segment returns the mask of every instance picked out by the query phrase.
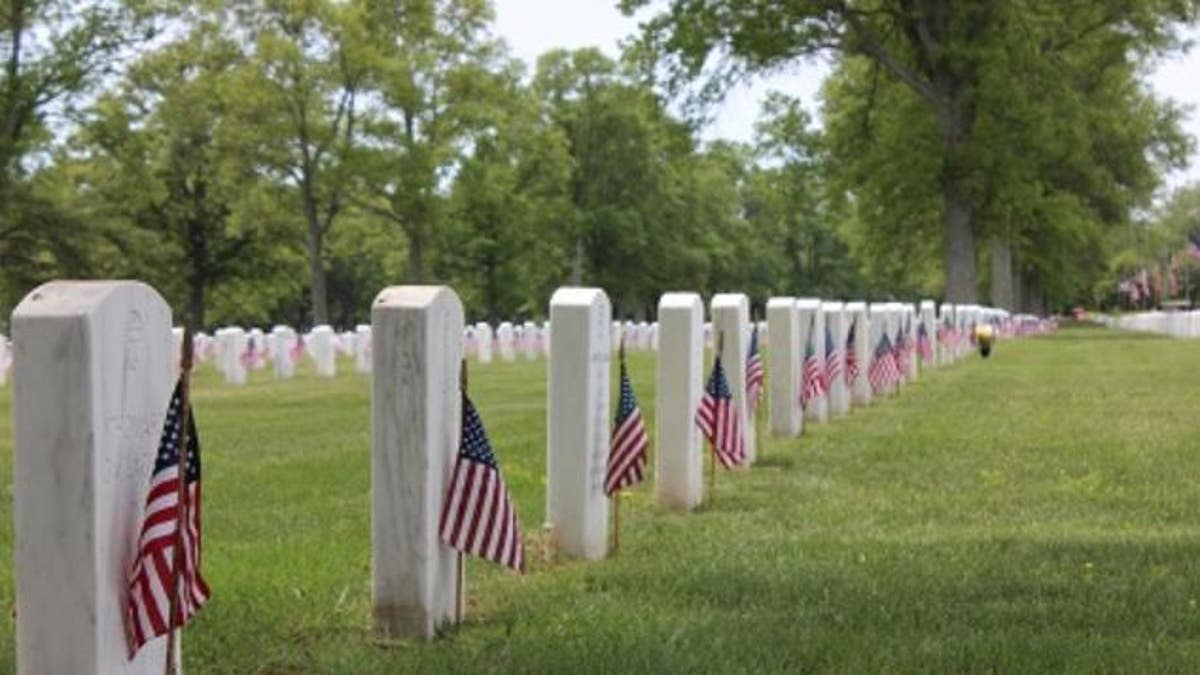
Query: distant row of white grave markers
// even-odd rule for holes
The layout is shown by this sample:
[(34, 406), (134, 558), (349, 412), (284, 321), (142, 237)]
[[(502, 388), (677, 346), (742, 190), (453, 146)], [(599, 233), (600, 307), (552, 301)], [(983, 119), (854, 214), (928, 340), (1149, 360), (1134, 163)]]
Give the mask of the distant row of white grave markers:
[[(139, 282), (53, 282), (31, 292), (13, 314), (17, 612), (17, 664), (21, 673), (139, 673), (163, 671), (166, 641), (143, 633), (145, 645), (131, 651), (130, 614), (142, 617), (145, 630), (179, 623), (153, 614), (156, 601), (188, 613), (200, 607), (209, 592), (200, 574), (199, 446), (179, 454), (179, 401), (170, 407), (181, 342), (172, 333), (170, 309), (155, 290)], [(982, 307), (848, 303), (774, 297), (767, 303), (765, 324), (751, 324), (746, 296), (720, 293), (711, 300), (711, 323), (704, 323), (704, 303), (696, 293), (668, 293), (660, 301), (657, 323), (627, 330), (614, 324), (608, 297), (599, 289), (563, 288), (551, 298), (549, 323), (522, 329), (539, 353), (548, 354), (546, 510), (551, 542), (564, 555), (597, 560), (609, 554), (607, 489), (612, 412), (609, 398), (612, 356), (623, 335), (628, 348), (658, 349), (654, 489), (661, 504), (686, 512), (701, 503), (704, 448), (697, 427), (703, 403), (715, 389), (704, 358), (706, 344), (716, 345), (727, 376), (728, 407), (740, 427), (745, 467), (756, 458), (753, 387), (746, 387), (760, 340), (765, 346), (770, 429), (781, 437), (799, 434), (806, 418), (818, 422), (897, 391), (925, 366), (953, 363), (968, 352), (971, 325), (991, 322), (1003, 336), (1045, 330), (1046, 323)], [(464, 536), (446, 524), (452, 476), (466, 454), (482, 452), (462, 387), (464, 357), (484, 361), (486, 348), (504, 349), (488, 327), (467, 327), (458, 295), (446, 287), (392, 287), (382, 291), (372, 306), (372, 324), (341, 335), (321, 326), (301, 338), (286, 326), (261, 335), (234, 328), (217, 331), (208, 343), (197, 334), (195, 349), (223, 369), (232, 359), (247, 369), (312, 357), (319, 373), (340, 347), (372, 374), (372, 590), (376, 627), (383, 634), (431, 637), (439, 627), (462, 618), (462, 561), (446, 540)], [(166, 590), (131, 577), (139, 561), (156, 560), (137, 545), (160, 525), (180, 538), (185, 580), (178, 603)], [(157, 497), (150, 482), (169, 474), (185, 456), (194, 461), (195, 497), (180, 489), (180, 527), (145, 520)], [(500, 525), (458, 548), (513, 564), (519, 542)], [(517, 521), (501, 501), (498, 487), (477, 496), (493, 504), (496, 523)], [(196, 522), (185, 519), (191, 504)]]

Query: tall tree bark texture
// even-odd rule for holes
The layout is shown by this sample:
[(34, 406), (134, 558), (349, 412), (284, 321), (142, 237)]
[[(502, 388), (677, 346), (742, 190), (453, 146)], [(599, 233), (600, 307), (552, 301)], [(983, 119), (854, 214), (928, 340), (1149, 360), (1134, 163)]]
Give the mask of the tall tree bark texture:
[[(848, 30), (843, 39), (843, 50), (868, 56), (922, 99), (936, 116), (943, 146), (943, 166), (940, 178), (943, 207), (943, 221), (946, 301), (954, 303), (973, 303), (977, 301), (976, 238), (975, 207), (968, 187), (970, 176), (968, 148), (975, 125), (975, 110), (970, 98), (970, 90), (978, 76), (973, 61), (963, 55), (961, 47), (972, 43), (988, 30), (995, 28), (991, 9), (981, 6), (960, 10), (965, 16), (954, 18), (951, 0), (900, 0), (898, 10), (891, 15), (895, 30), (879, 31), (871, 24), (867, 14), (844, 3), (837, 3)], [(884, 38), (884, 34), (897, 34), (912, 54), (911, 60), (901, 58)]]

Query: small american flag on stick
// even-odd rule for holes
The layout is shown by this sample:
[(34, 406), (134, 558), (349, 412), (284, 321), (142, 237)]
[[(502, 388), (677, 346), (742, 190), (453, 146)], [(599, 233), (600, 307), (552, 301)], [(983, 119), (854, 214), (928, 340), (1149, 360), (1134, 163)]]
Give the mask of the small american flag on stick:
[[(146, 642), (182, 627), (207, 602), (211, 592), (200, 571), (201, 545), (201, 475), (200, 446), (190, 405), (186, 400), (187, 383), (183, 374), (173, 393), (156, 455), (135, 559), (129, 576), (126, 621), (129, 655), (131, 659)], [(191, 351), (191, 341), (185, 338), (185, 354)], [(185, 466), (181, 485), (181, 463)], [(184, 357), (190, 368), (190, 358)], [(185, 449), (181, 462), (181, 448)]]
[(511, 568), (519, 572), (524, 570), (523, 547), (516, 513), (478, 413), (464, 391), (462, 398), (462, 428), (459, 452), (442, 508), (439, 529), (442, 540), (457, 551), (475, 555)]
[(898, 330), (893, 349), (893, 357), (895, 365), (895, 379), (897, 382), (907, 376), (911, 354), (908, 336), (908, 326), (906, 325)]
[(824, 363), (817, 356), (815, 350), (815, 318), (813, 324), (810, 328), (808, 338), (806, 342), (804, 360), (802, 367), (802, 377), (800, 401), (802, 406), (806, 408), (810, 402), (818, 398), (826, 392)]
[(758, 405), (760, 404), (764, 388), (765, 373), (760, 351), (758, 345), (758, 332), (757, 325), (753, 325), (752, 330), (749, 351), (747, 356), (745, 377), (746, 383), (748, 413), (750, 417), (754, 416)]
[(848, 333), (846, 343), (845, 373), (847, 385), (851, 387), (858, 378), (860, 373), (860, 368), (856, 346), (856, 317), (851, 323)]
[(842, 357), (842, 352), (837, 347), (828, 324), (826, 324), (825, 331), (825, 384), (827, 388), (831, 388), (834, 382), (838, 381), (843, 376)]
[(720, 358), (720, 347), (718, 346), (712, 373), (696, 414), (696, 424), (707, 440), (711, 443), (714, 454), (724, 467), (728, 469), (741, 464), (746, 458), (746, 447), (737, 410), (733, 402), (733, 397)]
[(922, 361), (927, 364), (932, 363), (934, 358), (933, 347), (925, 322), (921, 321), (918, 325), (916, 341), (917, 346), (917, 350)]
[(637, 484), (643, 480), (647, 459), (646, 455), (649, 441), (642, 415), (634, 394), (624, 358), (624, 347), (622, 343), (620, 369), (620, 393), (607, 467), (605, 493), (609, 496), (622, 489)]
[(896, 367), (891, 344), (886, 332), (882, 332), (874, 352), (873, 358), (868, 370), (868, 377), (874, 393), (881, 393), (895, 381)]

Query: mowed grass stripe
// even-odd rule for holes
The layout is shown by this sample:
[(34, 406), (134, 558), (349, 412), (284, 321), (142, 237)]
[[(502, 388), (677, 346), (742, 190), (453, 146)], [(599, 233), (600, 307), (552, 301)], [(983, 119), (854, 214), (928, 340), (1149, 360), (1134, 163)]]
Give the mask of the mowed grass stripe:
[[(938, 370), (895, 396), (791, 440), (769, 440), (753, 471), (718, 475), (715, 504), (688, 517), (659, 510), (650, 483), (633, 491), (624, 503), (621, 553), (604, 563), (542, 562), (539, 547), (544, 514), (545, 362), (472, 366), (471, 390), (490, 433), (528, 534), (532, 573), (523, 579), (484, 563), (469, 563), (470, 620), (433, 644), (377, 642), (371, 633), (369, 547), (369, 379), (352, 374), (324, 381), (305, 371), (297, 381), (276, 383), (260, 372), (244, 390), (226, 387), (208, 370), (198, 379), (196, 404), (205, 450), (205, 568), (216, 595), (185, 636), (187, 666), (194, 672), (613, 672), (618, 670), (720, 672), (1194, 672), (1200, 665), (1200, 491), (1195, 480), (1200, 343), (1080, 328), (1049, 337), (1001, 344), (993, 357)], [(9, 494), (0, 504), (0, 557), (12, 561), (10, 389), (0, 394), (0, 475)], [(631, 375), (653, 439), (654, 358), (631, 353)], [(12, 664), (14, 623), (6, 611), (0, 645)], [(0, 592), (12, 606), (11, 562), (0, 566)]]

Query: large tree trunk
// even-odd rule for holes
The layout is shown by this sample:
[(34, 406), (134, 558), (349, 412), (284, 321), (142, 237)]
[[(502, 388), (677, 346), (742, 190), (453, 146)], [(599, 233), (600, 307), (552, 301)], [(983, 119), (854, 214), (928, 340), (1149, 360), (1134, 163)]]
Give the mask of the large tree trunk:
[(952, 176), (947, 179), (943, 188), (945, 237), (946, 301), (957, 304), (968, 304), (977, 302), (976, 287), (976, 252), (972, 205), (962, 186), (959, 178)]
[(991, 288), (990, 299), (992, 306), (1010, 310), (1016, 308), (1014, 290), (1013, 258), (1010, 246), (1007, 241), (997, 239), (992, 242), (991, 253)]
[(187, 312), (187, 318), (193, 330), (203, 330), (205, 326), (205, 314), (206, 310), (205, 293), (205, 285), (202, 279), (193, 278), (189, 283), (189, 292)]
[(575, 242), (575, 248), (572, 262), (571, 283), (574, 286), (583, 286), (584, 248), (582, 237), (578, 236)]
[(424, 259), (423, 253), (425, 244), (423, 232), (418, 228), (412, 228), (408, 233), (408, 265), (407, 276), (410, 284), (419, 284), (425, 282)]
[(328, 324), (329, 320), (326, 275), (323, 264), (323, 237), (318, 226), (310, 224), (307, 244), (309, 252), (310, 282), (310, 295), (314, 325)]

